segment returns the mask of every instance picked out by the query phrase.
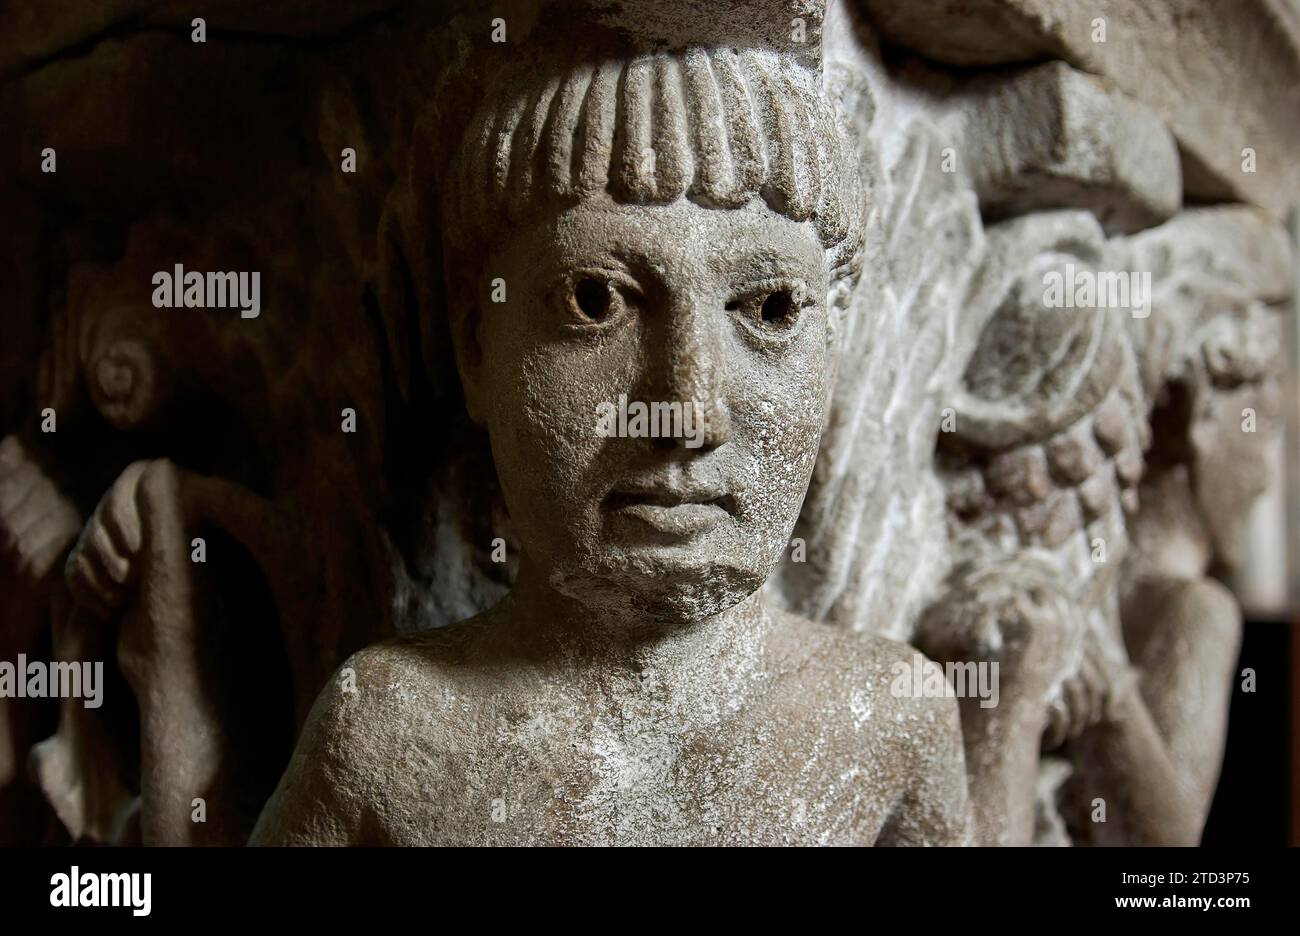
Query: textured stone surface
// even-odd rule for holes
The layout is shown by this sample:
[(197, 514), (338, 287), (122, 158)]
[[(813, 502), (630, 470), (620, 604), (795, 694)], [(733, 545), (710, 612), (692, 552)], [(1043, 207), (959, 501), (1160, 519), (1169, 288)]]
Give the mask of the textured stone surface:
[[(0, 839), (215, 844), (260, 842), (685, 843), (1178, 843), (1198, 841), (1221, 761), (1241, 614), (1213, 572), (1240, 560), (1241, 521), (1267, 481), (1262, 453), (1281, 427), (1281, 334), (1295, 278), (1294, 250), (1275, 220), (1296, 193), (1294, 8), (1271, 4), (1071, 4), (1032, 0), (811, 2), (605, 2), (258, 4), (210, 4), (208, 43), (190, 43), (188, 7), (128, 2), (0, 13), (0, 116), (20, 145), (5, 150), (0, 198), (13, 212), (0, 244), (8, 302), (0, 361), (0, 656), (114, 660), (104, 709), (0, 698)], [(261, 271), (262, 313), (152, 306), (151, 274), (173, 266)], [(595, 410), (620, 398), (703, 403), (700, 440), (600, 437)], [(1092, 282), (1121, 273), (1150, 276), (1145, 314), (1109, 306), (1103, 291), (1063, 308), (1046, 299), (1051, 275)], [(897, 687), (898, 668), (943, 679), (922, 653), (951, 667), (998, 665), (998, 701)], [(1258, 173), (1239, 171), (1245, 145), (1257, 148)], [(58, 150), (58, 173), (40, 172), (43, 147)], [(1089, 820), (1098, 796), (1111, 804), (1105, 827)], [(1091, 16), (1106, 17), (1107, 42), (1091, 42)], [(495, 15), (506, 17), (508, 42), (489, 41)], [(342, 148), (356, 149), (358, 172), (340, 172)], [(206, 798), (208, 822), (190, 821), (193, 797)], [(57, 410), (58, 432), (41, 432), (43, 408)]]
[(1092, 211), (1109, 234), (1146, 228), (1168, 219), (1181, 208), (1182, 182), (1178, 150), (1169, 130), (1151, 110), (1112, 90), (1106, 82), (1056, 61), (982, 87), (978, 81), (960, 95), (966, 142), (961, 151), (975, 173), (974, 184), (985, 214), (1005, 217), (1056, 208), (1085, 207)]
[[(861, 0), (884, 38), (943, 63), (986, 66), (1060, 59), (1112, 81), (1117, 87), (1154, 110), (1166, 121), (1183, 150), (1186, 193), (1207, 200), (1248, 200), (1284, 217), (1300, 189), (1300, 173), (1293, 156), (1300, 144), (1300, 105), (1295, 90), (1300, 84), (1300, 14), (1288, 0), (1251, 0), (1239, 3), (1216, 0), (1112, 0), (1103, 4), (1062, 3), (1051, 0), (923, 0), (906, 4), (886, 0)], [(1270, 168), (1250, 174), (1242, 171), (1243, 149), (1250, 146)], [(1097, 19), (1105, 21), (1105, 41), (1094, 41)]]

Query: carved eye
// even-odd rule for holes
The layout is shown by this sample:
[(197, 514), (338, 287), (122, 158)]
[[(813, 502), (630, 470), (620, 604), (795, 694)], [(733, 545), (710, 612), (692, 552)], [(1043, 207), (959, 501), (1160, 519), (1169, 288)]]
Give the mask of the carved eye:
[(619, 284), (608, 276), (596, 273), (580, 273), (572, 278), (566, 299), (567, 310), (581, 324), (603, 324), (619, 317), (626, 307), (624, 296)]
[(791, 331), (799, 319), (803, 308), (809, 304), (805, 289), (801, 286), (782, 284), (778, 285), (765, 285), (743, 296), (734, 299), (725, 306), (728, 311), (739, 312), (746, 324), (762, 333), (779, 333)]
[(781, 290), (770, 294), (764, 299), (760, 309), (760, 318), (766, 324), (773, 326), (785, 326), (792, 323), (794, 318), (798, 313), (792, 293), (787, 290)]

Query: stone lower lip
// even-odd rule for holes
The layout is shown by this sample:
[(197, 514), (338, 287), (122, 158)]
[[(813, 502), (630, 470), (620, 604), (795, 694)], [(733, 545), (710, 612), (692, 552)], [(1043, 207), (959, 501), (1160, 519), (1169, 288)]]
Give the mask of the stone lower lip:
[(634, 519), (664, 533), (682, 535), (690, 535), (705, 532), (715, 527), (730, 515), (725, 509), (715, 503), (687, 503), (671, 505), (636, 502), (620, 506), (614, 513)]

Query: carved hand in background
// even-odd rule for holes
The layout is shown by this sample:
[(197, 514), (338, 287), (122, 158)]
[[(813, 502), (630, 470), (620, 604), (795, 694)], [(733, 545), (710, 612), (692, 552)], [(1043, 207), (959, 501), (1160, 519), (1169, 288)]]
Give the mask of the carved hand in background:
[(1104, 720), (1114, 718), (1117, 704), (1124, 695), (1134, 690), (1138, 674), (1128, 662), (1126, 651), (1119, 640), (1106, 634), (1104, 624), (1095, 624), (1086, 628), (1083, 643), (1083, 656), (1076, 670), (1066, 678), (1050, 704), (1042, 744), (1044, 752), (1054, 750)]
[[(157, 557), (165, 557), (166, 580), (152, 587), (184, 588), (189, 577), (187, 519), (176, 466), (168, 460), (137, 461), (128, 466), (101, 499), (79, 537), (67, 564), (67, 581), (76, 601), (105, 621), (121, 614), (135, 597), (146, 547)], [(118, 659), (128, 680), (138, 693), (142, 687), (136, 684), (156, 665), (171, 665), (189, 658), (194, 650), (194, 635), (184, 621), (167, 615), (125, 614), (119, 636)], [(145, 530), (153, 531), (154, 539), (146, 544)], [(157, 535), (165, 531), (168, 535), (161, 543)]]
[[(183, 472), (166, 459), (130, 463), (104, 495), (86, 525), (67, 563), (68, 584), (78, 603), (114, 632), (118, 664), (139, 705), (141, 748), (141, 833), (145, 844), (196, 844), (240, 841), (237, 821), (215, 793), (230, 738), (215, 699), (211, 672), (205, 661), (203, 624), (219, 620), (209, 575), (191, 562), (189, 532), (194, 520), (183, 490)], [(211, 819), (201, 824), (190, 821), (194, 798), (210, 799)]]
[[(230, 612), (235, 597), (221, 589), (221, 569), (239, 568), (233, 555), (208, 563), (194, 562), (191, 542), (197, 531), (227, 534), (268, 570), (274, 586), (289, 587), (291, 580), (284, 567), (293, 563), (292, 524), (277, 521), (278, 513), (265, 501), (235, 483), (185, 470), (166, 458), (131, 463), (101, 498), (67, 563), (68, 584), (82, 606), (96, 615), (115, 637), (118, 664), (138, 703), (140, 722), (140, 827), (144, 844), (242, 844), (261, 804), (245, 791), (273, 784), (279, 761), (262, 753), (262, 745), (274, 744), (281, 714), (288, 717), (288, 685), (265, 685), (274, 655), (250, 651), (252, 647), (275, 647), (281, 636), (261, 620), (245, 621)], [(263, 686), (258, 699), (273, 697), (284, 705), (269, 714), (254, 703), (261, 724), (250, 724), (246, 678)], [(192, 814), (201, 798), (207, 818), (194, 822)]]
[(992, 707), (983, 706), (980, 698), (970, 694), (960, 700), (975, 841), (980, 844), (1029, 845), (1034, 832), (1035, 789), (1040, 741), (1046, 724), (1048, 698), (1070, 668), (1082, 637), (1082, 622), (1055, 581), (1052, 566), (1030, 555), (957, 571), (943, 597), (922, 618), (914, 640), (920, 648), (938, 662), (988, 663), (998, 667), (998, 698)]

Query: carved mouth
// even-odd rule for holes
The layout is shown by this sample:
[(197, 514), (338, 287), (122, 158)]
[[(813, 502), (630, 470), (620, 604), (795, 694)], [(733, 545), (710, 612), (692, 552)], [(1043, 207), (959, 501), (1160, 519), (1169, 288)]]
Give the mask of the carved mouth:
[(639, 487), (634, 489), (615, 490), (605, 498), (605, 508), (613, 516), (624, 517), (662, 533), (678, 536), (690, 536), (706, 532), (716, 527), (734, 514), (734, 499), (714, 488)]

